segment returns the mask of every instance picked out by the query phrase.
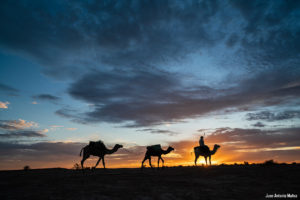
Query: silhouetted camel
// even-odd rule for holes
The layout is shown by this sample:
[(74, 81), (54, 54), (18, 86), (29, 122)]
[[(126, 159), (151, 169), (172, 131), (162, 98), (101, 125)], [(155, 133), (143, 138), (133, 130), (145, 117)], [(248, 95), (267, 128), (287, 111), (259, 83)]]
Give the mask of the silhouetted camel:
[(211, 156), (215, 154), (220, 147), (220, 145), (216, 144), (215, 143), (214, 148), (211, 152), (209, 148), (209, 147), (205, 145), (206, 146), (200, 147), (201, 146), (194, 147), (195, 159), (195, 165), (197, 165), (196, 163), (199, 157), (200, 156), (204, 156), (206, 164), (207, 166), (207, 157), (209, 157), (209, 161), (211, 166)]
[(81, 149), (80, 153), (80, 157), (83, 150), (83, 157), (81, 161), (81, 166), (83, 170), (83, 167), (84, 161), (90, 157), (90, 155), (96, 156), (100, 157), (99, 158), (96, 164), (93, 168), (96, 168), (102, 158), (103, 167), (105, 168), (105, 164), (104, 157), (106, 154), (111, 154), (117, 151), (118, 149), (123, 147), (122, 145), (116, 144), (111, 150), (106, 148), (106, 147), (102, 141), (99, 141), (95, 142), (91, 141), (88, 145)]
[(157, 156), (158, 158), (158, 166), (157, 166), (159, 169), (159, 163), (161, 159), (163, 164), (162, 166), (164, 166), (164, 161), (161, 156), (163, 154), (167, 154), (174, 150), (175, 149), (169, 146), (167, 150), (163, 150), (161, 147), (161, 145), (154, 145), (152, 146), (147, 146), (147, 151), (146, 151), (144, 160), (142, 162), (142, 167), (143, 169), (143, 165), (146, 160), (149, 159), (149, 164), (152, 169), (151, 158), (151, 156)]

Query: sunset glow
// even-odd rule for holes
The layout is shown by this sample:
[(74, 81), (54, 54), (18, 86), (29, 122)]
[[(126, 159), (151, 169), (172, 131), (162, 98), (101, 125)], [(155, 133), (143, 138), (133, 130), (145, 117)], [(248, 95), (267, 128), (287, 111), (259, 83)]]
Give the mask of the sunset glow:
[[(0, 1), (0, 170), (21, 169), (27, 164), (32, 168), (49, 168), (56, 167), (71, 168), (83, 158), (79, 156), (80, 150), (92, 141), (102, 140), (108, 149), (112, 149), (116, 143), (124, 147), (105, 157), (107, 168), (131, 168), (140, 167), (148, 145), (161, 144), (164, 150), (170, 146), (176, 149), (163, 157), (167, 166), (194, 166), (194, 147), (199, 146), (199, 139), (201, 135), (212, 152), (215, 143), (221, 146), (212, 157), (212, 165), (243, 163), (260, 163), (272, 159), (277, 162), (300, 162), (300, 33), (300, 6), (293, 1), (251, 1), (244, 3), (236, 1), (173, 1), (52, 1)], [(91, 167), (97, 162), (97, 157), (91, 156), (84, 165)], [(199, 157), (198, 165), (205, 164), (204, 157)], [(157, 157), (151, 161), (157, 166)]]

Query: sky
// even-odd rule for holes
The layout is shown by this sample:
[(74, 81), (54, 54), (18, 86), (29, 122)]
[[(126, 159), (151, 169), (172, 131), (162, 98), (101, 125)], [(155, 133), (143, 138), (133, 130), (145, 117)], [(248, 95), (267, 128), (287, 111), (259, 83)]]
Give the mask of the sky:
[[(80, 162), (79, 151), (90, 141), (102, 140), (111, 149), (117, 142), (125, 147), (106, 159), (106, 167), (139, 167), (148, 145), (160, 144), (165, 148), (172, 146), (176, 150), (165, 156), (166, 165), (192, 165), (194, 157), (190, 154), (198, 143), (200, 136), (205, 136), (205, 142), (212, 150), (214, 143), (222, 146), (212, 158), (212, 164), (248, 162), (263, 162), (270, 159), (280, 162), (300, 162), (300, 2), (296, 0), (258, 1), (221, 0), (199, 1), (136, 0), (116, 1), (107, 0), (101, 1), (48, 1), (2, 0), (0, 6), (0, 169), (20, 169), (27, 165), (33, 168), (64, 167), (69, 168)], [(97, 158), (92, 156), (86, 166), (94, 165)], [(204, 162), (202, 157), (198, 163)]]

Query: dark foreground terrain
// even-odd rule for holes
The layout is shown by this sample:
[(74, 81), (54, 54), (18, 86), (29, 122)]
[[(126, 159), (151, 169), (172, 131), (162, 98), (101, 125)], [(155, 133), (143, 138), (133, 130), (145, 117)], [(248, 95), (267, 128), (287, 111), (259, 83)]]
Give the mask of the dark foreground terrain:
[[(172, 200), (181, 199), (265, 199), (266, 194), (297, 194), (299, 200), (300, 182), (300, 165), (273, 165), (269, 166), (259, 165), (250, 166), (236, 165), (229, 166), (195, 167), (178, 167), (166, 168), (162, 170), (152, 170), (147, 168), (142, 171), (139, 169), (107, 169), (109, 170), (97, 169), (94, 171), (88, 170), (83, 174), (81, 171), (64, 169), (44, 169), (12, 171), (0, 171), (0, 199), (4, 200), (23, 199), (65, 199), (79, 200), (90, 199), (94, 200), (117, 199), (140, 199), (144, 200), (157, 199), (168, 199)], [(286, 199), (296, 199), (287, 197)]]

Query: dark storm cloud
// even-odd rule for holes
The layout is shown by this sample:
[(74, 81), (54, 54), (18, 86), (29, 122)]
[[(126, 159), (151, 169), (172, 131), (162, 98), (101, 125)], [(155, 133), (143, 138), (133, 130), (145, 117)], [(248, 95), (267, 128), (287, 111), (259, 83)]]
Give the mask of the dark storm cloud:
[[(288, 85), (290, 79), (283, 80), (283, 79), (278, 80), (279, 75), (289, 74), (291, 72), (284, 72), (280, 70), (267, 73), (242, 81), (240, 85), (227, 89), (216, 89), (194, 85), (192, 86), (184, 86), (179, 78), (178, 74), (153, 70), (151, 71), (131, 71), (123, 72), (117, 71), (105, 72), (95, 71), (85, 76), (72, 84), (69, 90), (69, 94), (75, 98), (94, 104), (94, 110), (81, 114), (81, 120), (87, 123), (94, 122), (111, 122), (116, 123), (125, 122), (130, 127), (156, 125), (165, 122), (174, 122), (203, 115), (213, 111), (221, 110), (230, 107), (235, 107), (252, 106), (261, 104), (266, 106), (284, 103), (291, 98), (298, 97), (300, 93), (299, 86)], [(64, 110), (58, 110), (57, 114), (76, 119), (78, 115), (71, 112), (61, 112)], [(216, 94), (211, 97), (211, 93)]]
[[(228, 1), (118, 1), (82, 2), (40, 1), (36, 2), (2, 1), (0, 9), (0, 48), (31, 59), (45, 67), (45, 73), (55, 77), (70, 77), (74, 80), (68, 92), (72, 97), (95, 105), (93, 110), (81, 114), (62, 108), (55, 113), (82, 123), (99, 122), (127, 123), (126, 127), (146, 126), (160, 124), (164, 122), (177, 122), (227, 108), (258, 105), (265, 106), (283, 104), (300, 95), (300, 75), (299, 64), (300, 38), (299, 2), (293, 1)], [(233, 60), (234, 64), (246, 69), (247, 73), (236, 80), (229, 75), (221, 84), (223, 89), (200, 84), (196, 81), (188, 86), (184, 84), (186, 63), (180, 62), (190, 54), (209, 51), (221, 67), (227, 68), (226, 62)], [(179, 63), (182, 69), (173, 74), (167, 69), (175, 63)], [(232, 51), (232, 55), (226, 56), (227, 51)]]
[[(267, 64), (282, 64), (287, 62), (291, 65), (297, 65), (296, 60), (299, 60), (300, 43), (299, 28), (299, 15), (300, 3), (297, 1), (279, 1), (273, 2), (261, 1), (250, 1), (246, 2), (242, 1), (231, 1), (233, 6), (240, 10), (241, 13), (245, 20), (245, 25), (241, 28), (244, 34), (241, 40), (245, 48), (245, 52), (252, 54), (251, 63), (254, 59), (258, 59), (262, 62), (260, 67), (268, 67)], [(257, 65), (257, 62), (252, 63)]]
[(245, 116), (247, 116), (247, 120), (251, 121), (252, 120), (263, 120), (272, 122), (273, 121), (285, 120), (298, 118), (299, 120), (300, 116), (300, 111), (296, 111), (292, 110), (294, 111), (286, 111), (275, 113), (268, 111), (264, 111), (256, 113), (249, 113)]
[(217, 32), (213, 34), (205, 31), (210, 27), (206, 25), (212, 16), (216, 14), (218, 5), (215, 1), (195, 2), (190, 3), (170, 1), (130, 1), (80, 2), (43, 1), (35, 2), (3, 1), (1, 6), (0, 15), (1, 23), (0, 38), (1, 46), (12, 51), (22, 52), (46, 66), (47, 73), (56, 76), (61, 76), (67, 73), (73, 75), (81, 72), (87, 68), (92, 68), (100, 62), (115, 66), (130, 66), (143, 63), (147, 64), (160, 62), (171, 58), (180, 57), (200, 46), (210, 45), (222, 38), (223, 33)]
[(60, 100), (60, 99), (59, 97), (48, 94), (39, 94), (41, 95), (36, 95), (32, 97), (37, 100), (47, 101), (56, 102)]
[[(134, 71), (119, 73), (119, 71), (115, 72), (105, 73), (97, 71), (87, 75), (78, 81), (72, 84), (69, 90), (70, 95), (77, 99), (83, 100), (87, 102), (95, 104), (95, 109), (82, 115), (82, 119), (87, 122), (93, 122), (102, 121), (119, 123), (120, 122), (132, 122), (131, 126), (144, 126), (158, 124), (167, 121), (178, 121), (182, 119), (215, 110), (217, 108), (222, 108), (226, 104), (231, 102), (217, 102), (220, 100), (206, 99), (210, 92), (217, 90), (206, 87), (203, 91), (203, 87), (193, 87), (191, 92), (190, 88), (182, 86), (179, 79), (175, 74), (155, 70), (151, 71)], [(65, 110), (60, 110), (56, 113), (68, 117), (75, 117), (72, 113)], [(222, 94), (223, 90), (218, 93)]]
[(181, 98), (176, 94), (170, 93), (175, 89), (177, 80), (175, 76), (174, 77), (169, 73), (164, 72), (160, 71), (124, 71), (104, 72), (96, 71), (85, 76), (81, 79), (73, 84), (70, 89), (69, 92), (73, 97), (87, 101), (92, 103), (103, 104), (113, 102), (125, 102), (123, 103), (134, 101), (144, 101), (151, 97), (151, 100), (157, 99), (155, 100), (162, 103), (168, 100), (169, 96), (172, 96), (176, 101), (176, 98)]
[(29, 137), (46, 137), (46, 136), (42, 131), (26, 130), (22, 130), (18, 131), (12, 131), (1, 134), (0, 132), (0, 138), (12, 138)]
[[(225, 1), (192, 1), (188, 2), (166, 1), (130, 1), (80, 2), (72, 1), (68, 2), (54, 1), (25, 2), (19, 1), (1, 1), (1, 24), (0, 39), (2, 48), (4, 48), (30, 56), (47, 67), (47, 72), (55, 76), (60, 76), (68, 73), (72, 75), (81, 73), (83, 69), (96, 67), (100, 63), (106, 63), (114, 66), (118, 65), (127, 66), (144, 64), (148, 65), (171, 59), (179, 59), (188, 53), (217, 44), (226, 38), (229, 47), (241, 42), (249, 51), (254, 52), (259, 49), (264, 52), (262, 56), (271, 55), (277, 59), (279, 54), (294, 58), (299, 50), (299, 36), (297, 26), (298, 22), (297, 18), (299, 3), (295, 1), (285, 1), (267, 2), (255, 1), (247, 2), (233, 1), (227, 5)], [(229, 31), (226, 25), (232, 23), (232, 17), (241, 20), (241, 25), (235, 32)]]
[(232, 47), (237, 43), (239, 38), (238, 38), (237, 34), (233, 34), (230, 36), (229, 37), (226, 42), (226, 44), (228, 47)]

